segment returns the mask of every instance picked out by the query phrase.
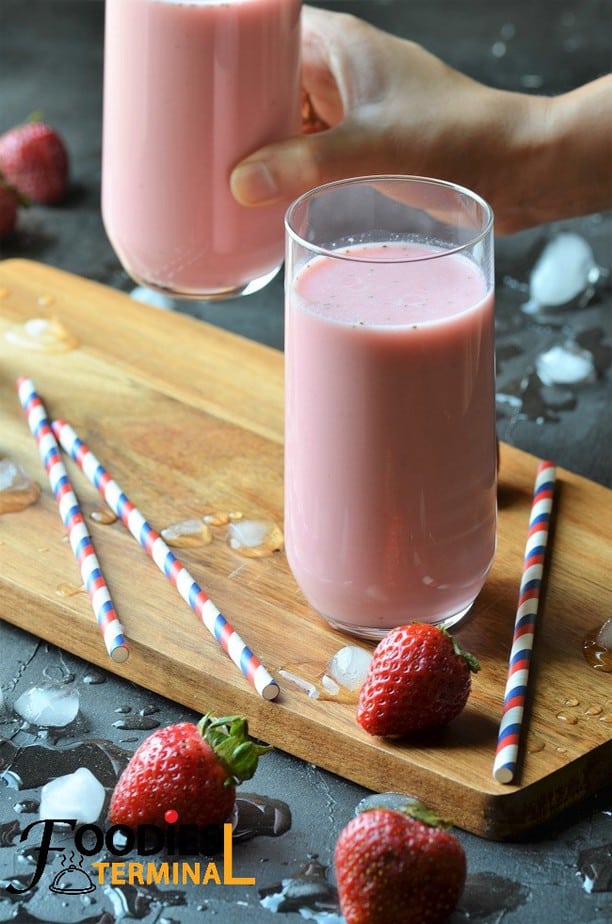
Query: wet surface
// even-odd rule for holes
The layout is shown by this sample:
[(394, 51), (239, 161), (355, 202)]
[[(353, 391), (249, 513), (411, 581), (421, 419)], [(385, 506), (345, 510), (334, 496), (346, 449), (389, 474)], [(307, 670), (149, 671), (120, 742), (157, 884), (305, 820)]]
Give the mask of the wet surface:
[[(334, 924), (340, 921), (333, 872), (333, 844), (367, 791), (278, 751), (266, 756), (239, 801), (233, 824), (233, 874), (256, 883), (216, 885), (211, 867), (207, 884), (168, 881), (143, 885), (125, 882), (125, 867), (104, 848), (94, 856), (81, 856), (68, 832), (54, 832), (55, 851), (37, 885), (31, 885), (40, 855), (34, 829), (21, 841), (28, 826), (37, 821), (42, 787), (51, 779), (87, 766), (108, 794), (126, 759), (152, 729), (171, 722), (197, 719), (190, 712), (43, 643), (5, 623), (0, 624), (0, 921), (110, 924), (133, 920), (161, 924), (211, 920), (225, 924), (309, 920)], [(529, 230), (496, 242), (497, 423), (501, 439), (606, 485), (611, 486), (612, 404), (610, 397), (612, 346), (611, 217), (598, 215)], [(36, 259), (132, 293), (134, 286), (120, 266), (104, 234), (99, 209), (103, 0), (0, 0), (0, 132), (41, 108), (46, 119), (62, 129), (72, 156), (72, 184), (67, 203), (54, 209), (34, 206), (22, 214), (17, 235), (0, 245), (0, 256)], [(474, 0), (455, 5), (441, 0), (339, 0), (321, 5), (353, 11), (391, 31), (410, 36), (472, 76), (509, 89), (557, 93), (604, 73), (609, 67), (609, 4), (603, 0), (486, 2)], [(612, 807), (609, 793), (600, 795), (521, 844), (494, 844), (458, 831), (468, 859), (469, 880), (451, 924), (477, 920), (481, 924), (602, 924), (612, 917), (611, 873)], [(164, 303), (155, 309), (181, 310), (280, 349), (283, 339), (281, 274), (267, 289), (245, 300), (213, 305)], [(65, 725), (45, 726), (16, 713), (13, 706), (28, 690), (59, 684), (78, 693), (77, 712)], [(612, 713), (609, 694), (604, 705), (566, 703), (561, 713), (569, 721), (578, 710), (599, 709), (604, 718)], [(210, 511), (209, 526), (224, 533), (233, 516)], [(98, 883), (92, 862), (109, 862), (105, 880)], [(585, 634), (612, 614), (598, 612), (585, 626)], [(208, 858), (222, 878), (223, 855)], [(40, 314), (53, 314), (42, 298)]]

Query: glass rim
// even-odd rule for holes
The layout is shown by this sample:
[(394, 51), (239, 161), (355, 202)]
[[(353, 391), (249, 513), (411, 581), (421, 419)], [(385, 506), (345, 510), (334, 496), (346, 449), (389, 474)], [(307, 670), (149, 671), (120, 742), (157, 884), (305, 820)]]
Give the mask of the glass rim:
[[(454, 182), (430, 177), (405, 174), (374, 174), (340, 179), (321, 184), (308, 190), (292, 201), (285, 212), (284, 225), (287, 233), (294, 241), (313, 254), (357, 262), (413, 263), (434, 260), (464, 251), (474, 246), (491, 232), (494, 221), (493, 209), (487, 201), (477, 193), (470, 189)], [(335, 188), (364, 185), (383, 182), (399, 182), (406, 185), (437, 186), (455, 192), (480, 205), (483, 211), (483, 227), (468, 240), (460, 244), (442, 248), (436, 252), (415, 257), (405, 257), (381, 261), (366, 257), (358, 257), (319, 245), (305, 239), (291, 224), (295, 213), (304, 203), (320, 194)]]

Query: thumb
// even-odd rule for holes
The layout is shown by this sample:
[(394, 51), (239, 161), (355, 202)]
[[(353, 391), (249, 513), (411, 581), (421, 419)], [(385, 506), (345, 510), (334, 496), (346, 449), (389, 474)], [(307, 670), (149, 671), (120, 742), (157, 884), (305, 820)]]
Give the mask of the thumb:
[(301, 136), (263, 147), (238, 164), (231, 173), (230, 186), (232, 194), (241, 205), (251, 206), (289, 202), (306, 191), (327, 182), (362, 173), (369, 160), (363, 149), (363, 134), (356, 131), (354, 125), (346, 121), (340, 125), (322, 132)]

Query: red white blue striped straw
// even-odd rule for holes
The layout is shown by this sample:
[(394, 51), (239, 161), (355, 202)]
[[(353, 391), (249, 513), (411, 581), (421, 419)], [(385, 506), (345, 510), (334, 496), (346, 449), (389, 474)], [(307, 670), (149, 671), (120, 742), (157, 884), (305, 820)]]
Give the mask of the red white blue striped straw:
[(150, 525), (69, 424), (62, 420), (55, 420), (52, 425), (55, 435), (66, 452), (75, 460), (86, 476), (99, 491), (111, 509), (122, 521), (129, 531), (177, 590), (258, 693), (266, 700), (274, 700), (280, 691), (276, 681), (248, 647), (160, 536)]
[(518, 602), (508, 669), (503, 708), (493, 769), (493, 777), (500, 783), (511, 783), (515, 776), (524, 710), (528, 687), (529, 672), (549, 534), (557, 467), (550, 461), (542, 461), (538, 465), (533, 494)]
[(124, 662), (129, 653), (122, 625), (116, 612), (77, 499), (61, 459), (61, 455), (44, 405), (31, 380), (21, 376), (17, 381), (18, 395), (32, 433), (36, 440), (40, 456), (47, 473), (50, 485), (59, 509), (73, 553), (79, 565), (82, 579), (90, 599), (96, 620), (108, 654), (114, 662)]

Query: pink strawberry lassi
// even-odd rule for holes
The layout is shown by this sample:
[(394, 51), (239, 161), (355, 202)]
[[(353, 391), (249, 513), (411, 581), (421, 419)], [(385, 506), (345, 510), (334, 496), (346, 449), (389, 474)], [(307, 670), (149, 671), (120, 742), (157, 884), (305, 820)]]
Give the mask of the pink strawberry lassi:
[(459, 253), (440, 256), (441, 251), (418, 244), (363, 244), (313, 258), (296, 271), (287, 293), (286, 326), (285, 540), (289, 564), (309, 603), (334, 626), (375, 638), (395, 626), (412, 620), (450, 625), (467, 611), (482, 587), (494, 555), (496, 535), (496, 444), (494, 406), (494, 299), (477, 264)]
[(102, 214), (108, 236), (125, 269), (140, 283), (186, 297), (226, 297), (265, 280), (279, 268), (283, 258), (283, 205), (249, 209), (237, 204), (229, 190), (229, 175), (235, 163), (262, 145), (300, 132), (300, 0), (106, 0), (103, 147)]

